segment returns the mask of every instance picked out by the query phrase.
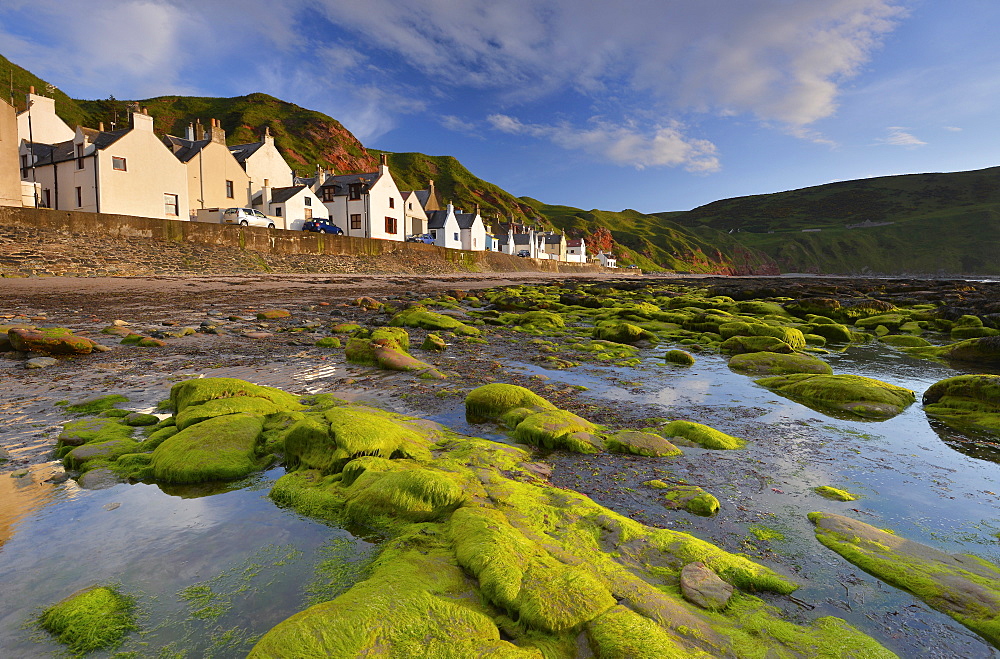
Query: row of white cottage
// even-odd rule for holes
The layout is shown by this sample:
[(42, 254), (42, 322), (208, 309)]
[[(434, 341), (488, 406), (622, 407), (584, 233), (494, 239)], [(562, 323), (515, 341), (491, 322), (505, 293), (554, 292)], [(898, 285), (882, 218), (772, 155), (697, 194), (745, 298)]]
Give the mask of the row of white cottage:
[[(509, 222), (486, 226), (477, 208), (471, 214), (440, 203), (432, 180), (425, 190), (399, 191), (383, 155), (378, 171), (338, 176), (318, 166), (314, 177), (298, 178), (280, 155), (267, 128), (258, 142), (228, 146), (220, 122), (212, 118), (208, 125), (190, 124), (184, 137), (156, 137), (152, 117), (143, 109), (130, 114), (127, 128), (71, 128), (56, 115), (54, 99), (35, 94), (33, 88), (27, 96), (27, 109), (16, 115), (19, 164), (23, 204), (48, 208), (181, 220), (205, 219), (214, 210), (236, 207), (256, 209), (273, 218), (278, 228), (298, 230), (306, 220), (324, 219), (338, 226), (349, 236), (402, 241), (412, 236), (430, 236), (438, 246), (475, 251), (489, 250), (531, 257), (576, 262), (588, 261), (584, 239), (566, 240), (564, 236)], [(590, 259), (615, 268), (611, 255), (599, 254)]]

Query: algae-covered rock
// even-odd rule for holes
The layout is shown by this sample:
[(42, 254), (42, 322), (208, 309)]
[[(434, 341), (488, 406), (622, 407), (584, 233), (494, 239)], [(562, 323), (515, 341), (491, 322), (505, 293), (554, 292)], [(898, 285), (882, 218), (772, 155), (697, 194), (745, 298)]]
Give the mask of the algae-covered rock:
[(794, 373), (832, 374), (833, 370), (828, 363), (814, 356), (800, 353), (785, 354), (770, 352), (759, 352), (755, 353), (745, 353), (734, 355), (730, 360), (728, 366), (734, 371), (749, 375), (774, 375)]
[(981, 374), (956, 376), (942, 380), (932, 385), (923, 393), (923, 405), (927, 415), (959, 428), (972, 428), (993, 433), (1000, 434), (1000, 376)]
[(660, 491), (663, 503), (667, 508), (677, 510), (682, 509), (699, 516), (708, 517), (713, 516), (718, 513), (720, 506), (718, 499), (699, 486), (682, 483), (669, 483), (659, 480), (651, 480), (645, 484)]
[(123, 421), (126, 425), (138, 427), (154, 426), (161, 421), (156, 415), (137, 412), (134, 412), (123, 415)]
[(832, 487), (833, 486), (818, 486), (813, 489), (816, 493), (828, 499), (844, 502), (856, 500), (858, 497), (844, 490)]
[(799, 329), (788, 327), (781, 327), (760, 323), (737, 322), (722, 323), (719, 327), (719, 332), (722, 338), (726, 340), (736, 337), (775, 337), (795, 350), (805, 347), (806, 343), (803, 333)]
[(720, 352), (727, 354), (737, 354), (763, 352), (772, 352), (789, 354), (793, 352), (793, 348), (786, 342), (778, 338), (770, 336), (732, 336), (721, 343), (719, 347)]
[(688, 352), (676, 349), (671, 349), (663, 356), (666, 362), (684, 366), (689, 366), (695, 364), (695, 358)]
[(492, 383), (475, 389), (467, 395), (465, 402), (466, 414), (470, 421), (479, 420), (498, 420), (506, 413), (512, 410), (520, 408), (528, 410), (555, 410), (556, 406), (530, 390), (520, 386), (501, 383)]
[(593, 337), (596, 339), (625, 344), (635, 344), (644, 341), (654, 343), (657, 341), (655, 334), (638, 326), (624, 322), (606, 321), (598, 324), (593, 331)]
[(13, 327), (6, 332), (11, 345), (14, 350), (47, 354), (89, 354), (94, 350), (95, 342), (87, 338), (75, 336), (71, 330), (64, 328), (33, 328)]
[(812, 512), (808, 517), (815, 525), (816, 538), (823, 544), (859, 567), (892, 585), (908, 591), (932, 607), (952, 617), (985, 638), (995, 646), (1000, 646), (1000, 567), (972, 555), (947, 553), (878, 529), (868, 524), (835, 514)]
[(691, 421), (675, 420), (656, 431), (666, 438), (679, 438), (687, 443), (710, 449), (739, 449), (745, 447), (745, 441), (705, 425)]
[(40, 626), (53, 635), (73, 653), (80, 655), (104, 648), (115, 648), (129, 632), (138, 629), (133, 612), (134, 606), (132, 600), (111, 587), (103, 586), (93, 586), (70, 596), (44, 611), (39, 620)]
[(267, 309), (259, 312), (255, 315), (257, 320), (272, 320), (291, 317), (290, 311), (283, 309)]
[(829, 375), (791, 374), (760, 379), (757, 383), (779, 394), (800, 402), (820, 411), (839, 413), (870, 419), (886, 419), (898, 414), (915, 400), (915, 393), (908, 389), (873, 379), (855, 375)]
[(67, 469), (84, 469), (87, 463), (98, 460), (106, 461), (114, 460), (123, 455), (140, 450), (138, 443), (131, 439), (115, 439), (101, 442), (90, 442), (72, 449), (64, 456), (63, 463)]
[(479, 329), (466, 324), (459, 320), (439, 313), (430, 311), (420, 306), (401, 311), (390, 319), (389, 325), (396, 327), (414, 327), (432, 330), (451, 331), (458, 335), (477, 336), (481, 333)]
[(921, 347), (932, 345), (927, 340), (917, 336), (907, 335), (884, 335), (879, 337), (879, 341), (888, 345), (895, 347)]
[(128, 398), (124, 396), (116, 394), (109, 395), (92, 396), (79, 400), (70, 403), (65, 406), (65, 411), (80, 414), (94, 414), (114, 408), (119, 403), (128, 402)]
[(587, 635), (591, 644), (597, 651), (597, 656), (618, 659), (661, 659), (665, 658), (710, 659), (711, 655), (703, 652), (689, 650), (674, 636), (649, 618), (621, 605), (617, 605), (594, 619), (587, 624)]
[(338, 349), (342, 347), (341, 341), (339, 337), (324, 337), (317, 340), (315, 344), (316, 347)]
[(1000, 337), (994, 336), (992, 337), (972, 338), (948, 346), (911, 349), (912, 353), (922, 356), (931, 356), (965, 362), (978, 363), (989, 365), (995, 365), (1000, 364)]
[(734, 591), (733, 586), (724, 581), (710, 568), (699, 560), (688, 564), (681, 570), (680, 581), (681, 591), (685, 599), (703, 608), (715, 611), (725, 609), (733, 595)]
[(509, 324), (525, 328), (540, 330), (556, 330), (565, 328), (565, 320), (558, 314), (546, 311), (537, 310), (539, 311), (531, 311), (521, 314), (511, 314), (508, 320)]
[(447, 344), (444, 339), (436, 334), (431, 333), (426, 336), (424, 341), (420, 347), (422, 350), (439, 351), (437, 352), (443, 351), (447, 348)]
[(197, 378), (177, 383), (171, 388), (170, 399), (173, 408), (178, 415), (191, 405), (198, 405), (217, 399), (246, 397), (261, 398), (285, 409), (301, 409), (302, 405), (298, 401), (298, 397), (275, 388), (253, 384), (236, 378)]
[(66, 423), (57, 439), (59, 446), (80, 446), (89, 442), (101, 442), (132, 437), (134, 429), (114, 418), (90, 418)]
[(650, 457), (669, 457), (681, 455), (682, 451), (662, 436), (647, 432), (630, 430), (616, 433), (605, 439), (605, 447), (609, 452), (625, 453)]
[(891, 313), (889, 314), (882, 314), (859, 319), (855, 321), (855, 325), (863, 329), (872, 330), (879, 326), (883, 326), (890, 330), (896, 330), (909, 318), (898, 313)]
[(163, 441), (153, 452), (151, 463), (154, 479), (167, 483), (194, 483), (216, 480), (230, 480), (244, 477), (264, 467), (262, 459), (256, 455), (257, 443), (263, 429), (264, 417), (241, 413), (236, 413), (207, 419), (186, 428)]
[(810, 328), (810, 333), (824, 337), (828, 342), (839, 343), (850, 343), (853, 338), (851, 330), (845, 325), (830, 322), (832, 323), (813, 323)]
[(529, 415), (514, 428), (513, 436), (520, 441), (537, 446), (554, 449), (564, 449), (581, 453), (597, 453), (600, 449), (599, 441), (594, 434), (596, 426), (583, 418), (565, 410), (546, 410)]

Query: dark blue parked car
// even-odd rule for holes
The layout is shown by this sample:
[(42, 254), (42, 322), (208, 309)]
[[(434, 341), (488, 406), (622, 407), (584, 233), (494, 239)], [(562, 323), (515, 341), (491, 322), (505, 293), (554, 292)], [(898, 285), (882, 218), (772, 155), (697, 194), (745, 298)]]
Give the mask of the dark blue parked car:
[(302, 230), (307, 231), (318, 232), (337, 235), (343, 235), (343, 230), (336, 225), (324, 220), (306, 220), (302, 226)]

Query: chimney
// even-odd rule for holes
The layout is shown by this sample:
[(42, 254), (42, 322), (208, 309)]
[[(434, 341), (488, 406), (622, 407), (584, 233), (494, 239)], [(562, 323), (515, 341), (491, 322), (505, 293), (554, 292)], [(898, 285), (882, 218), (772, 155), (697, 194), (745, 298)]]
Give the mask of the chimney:
[(271, 188), (269, 180), (264, 178), (261, 195), (261, 209), (266, 215), (270, 215)]
[(224, 146), (226, 145), (225, 132), (222, 128), (219, 120), (212, 118), (208, 136), (208, 139), (213, 142), (221, 144)]
[(205, 139), (205, 131), (200, 119), (197, 119), (195, 125), (195, 139), (199, 141)]
[(99, 122), (98, 126), (98, 130), (99, 132), (103, 132), (105, 131), (104, 124), (103, 122)]
[(29, 86), (29, 94), (33, 95), (37, 92), (35, 92), (35, 88), (32, 84), (32, 86)]
[(269, 143), (273, 144), (273, 138), (270, 132), (269, 126), (265, 126), (264, 132), (261, 140), (265, 143)]
[(147, 114), (138, 111), (130, 113), (130, 128), (134, 130), (142, 130), (150, 132), (153, 132), (153, 118)]
[(316, 173), (316, 178), (314, 188), (318, 190), (321, 185), (325, 182), (325, 169), (319, 164), (317, 164)]
[(188, 124), (185, 134), (185, 139), (189, 141), (195, 141), (195, 133), (194, 122)]
[(475, 204), (475, 215), (480, 215), (480, 206), (477, 202), (477, 204)]
[(379, 170), (380, 174), (389, 174), (388, 159), (388, 154), (382, 152), (380, 159), (380, 165)]

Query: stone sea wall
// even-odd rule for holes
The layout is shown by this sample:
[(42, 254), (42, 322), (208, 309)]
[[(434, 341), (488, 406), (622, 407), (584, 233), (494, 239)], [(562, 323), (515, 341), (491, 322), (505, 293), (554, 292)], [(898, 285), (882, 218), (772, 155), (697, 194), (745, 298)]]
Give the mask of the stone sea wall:
[(520, 258), (493, 252), (468, 252), (415, 243), (407, 243), (322, 234), (95, 213), (30, 208), (0, 207), (0, 277), (51, 276), (129, 276), (210, 274), (287, 273), (418, 273), (534, 271), (576, 273), (602, 271), (599, 266)]

